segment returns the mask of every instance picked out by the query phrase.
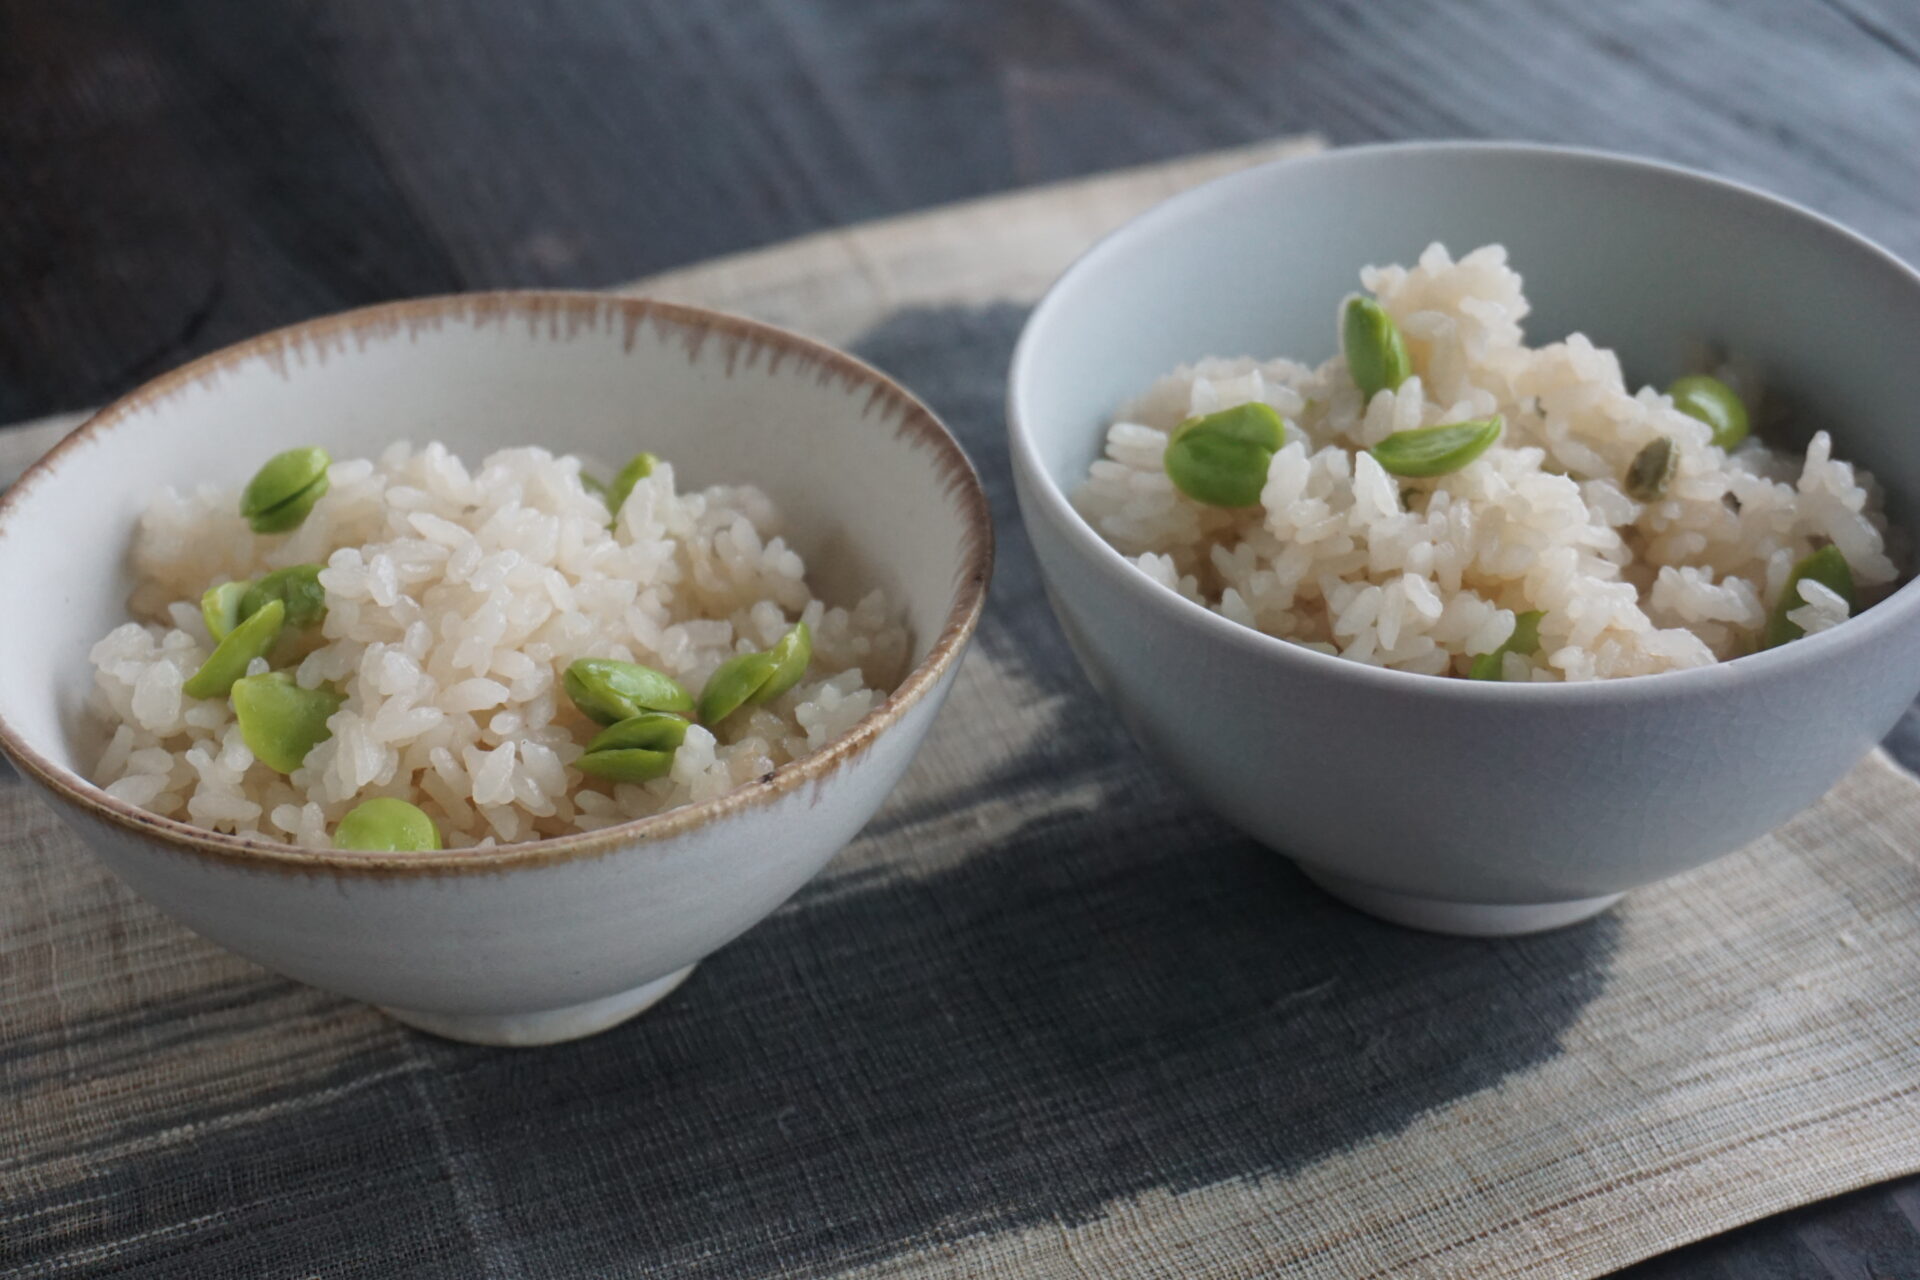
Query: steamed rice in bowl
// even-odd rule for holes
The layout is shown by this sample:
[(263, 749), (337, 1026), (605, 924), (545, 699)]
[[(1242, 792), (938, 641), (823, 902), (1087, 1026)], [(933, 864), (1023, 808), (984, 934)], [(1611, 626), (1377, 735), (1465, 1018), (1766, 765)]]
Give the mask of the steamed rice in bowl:
[[(774, 502), (757, 487), (720, 485), (681, 493), (670, 462), (637, 483), (610, 529), (606, 504), (583, 484), (580, 459), (531, 448), (501, 450), (471, 469), (443, 446), (398, 443), (375, 459), (334, 462), (328, 491), (296, 531), (258, 535), (238, 513), (238, 489), (161, 490), (142, 517), (132, 554), (137, 584), (127, 621), (93, 647), (94, 708), (110, 735), (92, 778), (117, 799), (209, 829), (323, 848), (341, 817), (366, 798), (394, 795), (424, 809), (450, 848), (511, 843), (601, 828), (725, 794), (826, 746), (876, 707), (904, 673), (910, 636), (894, 605), (878, 590), (843, 608), (814, 597)], [(210, 586), (301, 563), (322, 563), (327, 614), (308, 635), (282, 640), (272, 666), (289, 670), (304, 689), (328, 685), (345, 697), (322, 740), (289, 776), (275, 772), (248, 749), (227, 698), (191, 698), (181, 688), (213, 648), (198, 602)], [(606, 783), (573, 767), (596, 726), (569, 704), (560, 676), (576, 658), (617, 658), (662, 670), (695, 692), (728, 657), (772, 646), (797, 621), (811, 628), (813, 661), (792, 691), (708, 726), (690, 725), (666, 776), (646, 783)]]
[[(1651, 674), (1728, 660), (1759, 648), (1774, 608), (1807, 634), (1841, 624), (1851, 612), (1842, 596), (1812, 580), (1796, 583), (1797, 600), (1781, 601), (1796, 565), (1826, 546), (1843, 556), (1861, 608), (1884, 596), (1899, 579), (1904, 551), (1888, 527), (1873, 477), (1838, 459), (1824, 430), (1797, 457), (1751, 437), (1727, 450), (1713, 443), (1713, 431), (1652, 388), (1630, 391), (1616, 356), (1579, 335), (1535, 349), (1524, 344), (1522, 282), (1499, 245), (1478, 249), (1457, 261), (1436, 244), (1412, 267), (1366, 268), (1360, 280), (1400, 326), (1415, 376), (1365, 398), (1341, 355), (1313, 368), (1284, 359), (1208, 358), (1164, 376), (1118, 416), (1073, 503), (1094, 529), (1156, 582), (1238, 623), (1325, 653), (1416, 673), (1463, 676), (1486, 654), (1502, 680), (1563, 681)], [(1208, 506), (1179, 491), (1164, 469), (1168, 439), (1184, 420), (1256, 401), (1272, 406), (1286, 423), (1255, 506)], [(1395, 433), (1495, 415), (1504, 420), (1499, 440), (1463, 468), (1430, 479), (1390, 475), (1368, 451)], [(1657, 498), (1636, 500), (1624, 479), (1637, 456), (1660, 436), (1673, 441), (1674, 470)], [(1538, 644), (1524, 653), (1507, 647), (1522, 615), (1537, 614)], [(1717, 369), (1753, 405), (1763, 393), (1754, 370)]]

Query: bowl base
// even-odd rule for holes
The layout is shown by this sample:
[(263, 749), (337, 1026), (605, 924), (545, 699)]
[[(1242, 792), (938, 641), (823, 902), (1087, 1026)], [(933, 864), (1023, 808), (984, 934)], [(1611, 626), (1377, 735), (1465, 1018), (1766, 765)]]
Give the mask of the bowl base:
[(1617, 903), (1625, 895), (1613, 894), (1590, 898), (1538, 903), (1473, 903), (1405, 895), (1301, 865), (1302, 872), (1325, 892), (1363, 912), (1395, 924), (1431, 932), (1461, 936), (1492, 937), (1515, 936), (1561, 928), (1588, 919)]
[(462, 1015), (382, 1007), (382, 1011), (402, 1023), (437, 1036), (466, 1043), (505, 1047), (534, 1047), (560, 1043), (597, 1034), (648, 1009), (675, 990), (693, 970), (693, 965), (646, 984), (606, 997), (556, 1009), (501, 1015)]

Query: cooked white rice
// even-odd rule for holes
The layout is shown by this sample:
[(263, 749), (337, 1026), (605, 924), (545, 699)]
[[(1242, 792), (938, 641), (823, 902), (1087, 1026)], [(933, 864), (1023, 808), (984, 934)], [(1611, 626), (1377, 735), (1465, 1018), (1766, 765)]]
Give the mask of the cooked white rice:
[[(471, 471), (444, 447), (400, 444), (373, 460), (336, 461), (329, 492), (295, 533), (257, 536), (237, 513), (238, 489), (163, 490), (143, 515), (134, 547), (133, 617), (94, 646), (95, 705), (112, 730), (93, 777), (120, 800), (203, 827), (323, 848), (343, 813), (371, 796), (401, 796), (426, 810), (451, 848), (520, 841), (600, 828), (716, 796), (819, 749), (862, 719), (900, 678), (908, 656), (908, 632), (879, 590), (850, 609), (828, 607), (810, 593), (801, 559), (783, 540), (781, 514), (758, 488), (721, 486), (679, 494), (669, 463), (636, 485), (611, 532), (604, 503), (581, 485), (579, 459), (528, 447), (497, 452)], [(325, 622), (294, 669), (302, 687), (329, 682), (347, 697), (324, 740), (289, 778), (252, 758), (227, 699), (195, 700), (180, 688), (212, 649), (197, 603), (207, 587), (289, 565), (324, 562)], [(691, 727), (667, 777), (641, 785), (604, 783), (570, 767), (594, 730), (561, 690), (560, 676), (574, 659), (591, 656), (641, 662), (673, 675), (694, 692), (726, 657), (768, 647), (797, 619), (811, 626), (815, 656), (804, 681), (782, 697), (728, 718), (717, 732)]]
[[(1364, 403), (1339, 355), (1314, 369), (1284, 360), (1205, 359), (1159, 380), (1108, 429), (1105, 452), (1073, 499), (1092, 526), (1157, 582), (1239, 623), (1332, 655), (1418, 673), (1465, 675), (1472, 659), (1504, 644), (1520, 611), (1544, 611), (1534, 656), (1503, 655), (1505, 680), (1560, 681), (1648, 674), (1712, 663), (1754, 650), (1794, 563), (1828, 543), (1845, 555), (1863, 605), (1878, 599), (1899, 576), (1873, 478), (1835, 457), (1826, 431), (1815, 433), (1803, 457), (1794, 458), (1750, 438), (1729, 453), (1710, 443), (1711, 430), (1652, 389), (1629, 392), (1616, 356), (1579, 335), (1539, 348), (1526, 347), (1520, 323), (1530, 309), (1502, 246), (1482, 247), (1456, 262), (1436, 243), (1412, 267), (1367, 267), (1360, 278), (1401, 326), (1418, 376)], [(1255, 401), (1270, 403), (1288, 423), (1257, 508), (1229, 510), (1202, 505), (1177, 492), (1162, 468), (1169, 433), (1185, 418)], [(1504, 436), (1472, 465), (1433, 480), (1390, 476), (1365, 450), (1394, 432), (1497, 414), (1505, 418)], [(1620, 481), (1637, 451), (1662, 434), (1678, 443), (1678, 469), (1664, 496), (1646, 504), (1627, 497)], [(1847, 618), (1846, 601), (1817, 583), (1803, 581), (1792, 619), (1813, 633)], [(1754, 406), (1761, 392), (1750, 369), (1715, 369)]]

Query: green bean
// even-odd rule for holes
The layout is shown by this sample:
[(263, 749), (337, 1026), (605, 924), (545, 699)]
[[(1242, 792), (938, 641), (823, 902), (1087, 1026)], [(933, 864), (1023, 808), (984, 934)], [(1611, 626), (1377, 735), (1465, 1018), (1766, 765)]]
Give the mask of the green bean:
[(1636, 453), (1628, 468), (1623, 484), (1624, 491), (1638, 502), (1652, 502), (1663, 496), (1677, 470), (1679, 455), (1674, 441), (1669, 437), (1661, 436), (1650, 442)]
[(317, 579), (324, 565), (311, 563), (279, 569), (264, 575), (248, 588), (239, 607), (243, 618), (255, 613), (270, 600), (280, 599), (286, 606), (286, 624), (291, 628), (304, 629), (320, 621), (326, 614), (325, 591)]
[(234, 680), (231, 690), (233, 708), (245, 742), (258, 760), (284, 775), (297, 770), (311, 749), (331, 735), (327, 722), (343, 703), (343, 696), (328, 688), (307, 689), (300, 687), (289, 673), (280, 670)]
[(201, 601), (202, 616), (211, 637), (217, 646), (246, 615), (241, 604), (249, 588), (247, 582), (226, 582), (211, 588), (203, 594)]
[(1670, 385), (1667, 392), (1677, 409), (1706, 424), (1712, 429), (1712, 443), (1730, 451), (1749, 435), (1749, 414), (1739, 396), (1725, 383), (1709, 375), (1690, 375), (1678, 379)]
[(237, 681), (246, 675), (247, 668), (253, 659), (267, 657), (283, 631), (286, 607), (282, 601), (273, 600), (239, 623), (220, 641), (200, 668), (182, 684), (183, 692), (195, 698), (225, 697)]
[(1271, 459), (1284, 443), (1284, 420), (1269, 404), (1254, 402), (1185, 420), (1172, 434), (1164, 455), (1164, 469), (1176, 488), (1195, 501), (1218, 507), (1247, 507), (1258, 503)]
[(640, 749), (670, 751), (680, 747), (691, 722), (686, 716), (667, 712), (643, 712), (601, 730), (587, 743), (586, 752), (591, 753), (608, 750)]
[(1539, 650), (1539, 625), (1544, 615), (1542, 611), (1534, 610), (1516, 614), (1514, 629), (1507, 641), (1493, 651), (1474, 657), (1469, 674), (1471, 679), (1499, 681), (1503, 679), (1504, 657), (1508, 652), (1527, 657)]
[(564, 690), (583, 714), (603, 725), (613, 724), (647, 711), (692, 712), (694, 699), (680, 683), (664, 673), (642, 665), (613, 659), (583, 658), (572, 663), (563, 675)]
[(690, 722), (684, 716), (660, 712), (645, 712), (605, 728), (589, 742), (585, 752), (574, 764), (585, 773), (617, 782), (642, 782), (665, 776), (670, 771), (675, 753), (684, 740)]
[(1500, 437), (1503, 424), (1499, 415), (1491, 417), (1392, 433), (1369, 450), (1376, 462), (1389, 473), (1404, 477), (1433, 477), (1458, 471), (1476, 459)]
[(325, 448), (303, 447), (285, 451), (276, 455), (263, 465), (243, 491), (239, 511), (256, 533), (283, 533), (298, 528), (329, 488), (328, 470), (332, 460)]
[(335, 830), (332, 843), (336, 849), (380, 852), (437, 851), (442, 848), (441, 836), (430, 817), (411, 803), (392, 797), (376, 797), (363, 802), (343, 816)]
[(716, 725), (751, 700), (753, 694), (770, 680), (778, 662), (769, 653), (755, 652), (735, 656), (726, 660), (708, 679), (700, 696), (698, 714), (701, 722), (709, 726)]
[(710, 727), (718, 724), (743, 706), (764, 703), (790, 690), (804, 675), (812, 656), (811, 634), (805, 623), (795, 623), (769, 651), (737, 655), (725, 661), (708, 679), (699, 699), (699, 719)]
[(651, 475), (658, 460), (653, 454), (644, 452), (636, 455), (625, 464), (606, 487), (603, 495), (611, 516), (610, 525), (617, 523), (618, 516), (639, 481)]
[(1348, 301), (1343, 312), (1342, 342), (1350, 374), (1363, 395), (1369, 400), (1380, 391), (1396, 389), (1412, 374), (1412, 365), (1401, 333), (1392, 317), (1376, 299), (1356, 295)]
[(640, 749), (615, 749), (584, 755), (576, 761), (576, 765), (582, 772), (614, 782), (641, 783), (667, 776), (671, 769), (674, 756), (673, 752), (663, 752)]
[(758, 690), (753, 699), (757, 703), (770, 701), (791, 689), (801, 680), (811, 662), (812, 648), (810, 628), (802, 621), (789, 628), (768, 652), (775, 660), (774, 670), (768, 681)]
[(1762, 649), (1775, 647), (1804, 637), (1804, 629), (1786, 615), (1805, 606), (1807, 602), (1800, 594), (1799, 587), (1803, 580), (1810, 579), (1832, 590), (1846, 602), (1850, 616), (1857, 608), (1857, 600), (1850, 567), (1837, 547), (1828, 545), (1804, 558), (1793, 567), (1769, 616), (1763, 637)]

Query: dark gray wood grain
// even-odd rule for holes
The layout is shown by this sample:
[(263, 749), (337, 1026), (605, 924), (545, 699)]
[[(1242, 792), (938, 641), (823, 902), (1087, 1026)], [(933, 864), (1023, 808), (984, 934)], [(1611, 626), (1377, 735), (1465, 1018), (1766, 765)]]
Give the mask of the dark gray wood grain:
[(1312, 128), (1339, 142), (1434, 136), (1520, 136), (1627, 149), (1707, 167), (1808, 201), (1910, 255), (1919, 254), (1920, 22), (1911, 6), (1848, 0), (1741, 5), (1672, 2), (1507, 4), (1247, 3), (1243, 0), (892, 0), (724, 0), (698, 5), (618, 0), (320, 5), (283, 0), (6, 0), (0, 7), (0, 383), (0, 421), (90, 403), (199, 351), (314, 313), (410, 294), (495, 285), (597, 285), (840, 223), (1038, 181)]
[[(1912, 259), (1920, 256), (1920, 10), (1906, 0), (1672, 0), (1428, 3), (1207, 0), (552, 0), (323, 4), (302, 0), (0, 0), (0, 422), (95, 402), (188, 357), (282, 322), (398, 296), (505, 285), (598, 285), (833, 225), (1025, 184), (1311, 128), (1337, 143), (1447, 136), (1523, 137), (1627, 150), (1684, 162), (1765, 186), (1837, 217)], [(1636, 1269), (1639, 1276), (1920, 1276), (1920, 1179), (1783, 1216)]]

